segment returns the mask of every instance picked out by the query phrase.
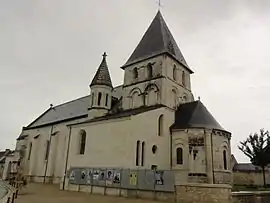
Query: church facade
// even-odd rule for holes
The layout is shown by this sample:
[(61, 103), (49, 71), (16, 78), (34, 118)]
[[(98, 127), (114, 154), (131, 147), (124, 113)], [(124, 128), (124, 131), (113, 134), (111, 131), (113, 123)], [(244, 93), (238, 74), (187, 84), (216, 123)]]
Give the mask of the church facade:
[(90, 85), (90, 92), (87, 96), (56, 106), (52, 106), (33, 122), (23, 129), (17, 140), (16, 150), (24, 149), (26, 153), (23, 161), (24, 173), (30, 177), (32, 181), (41, 182), (63, 183), (64, 178), (68, 180), (67, 174), (71, 167), (107, 167), (133, 169), (166, 170), (175, 171), (175, 185), (195, 184), (214, 185), (220, 184), (225, 185), (231, 185), (231, 168), (230, 164), (231, 150), (230, 142), (231, 133), (225, 130), (214, 118), (201, 101), (195, 101), (192, 93), (190, 76), (193, 72), (185, 60), (178, 46), (164, 20), (160, 12), (158, 12), (142, 39), (126, 63), (121, 67), (124, 72), (123, 85), (113, 88), (108, 66), (106, 53), (103, 54), (101, 63)]

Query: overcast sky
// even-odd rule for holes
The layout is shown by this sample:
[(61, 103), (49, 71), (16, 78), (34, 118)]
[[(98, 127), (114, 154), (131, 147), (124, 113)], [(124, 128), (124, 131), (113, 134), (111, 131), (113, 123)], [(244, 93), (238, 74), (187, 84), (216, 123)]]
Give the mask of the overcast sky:
[[(0, 149), (11, 148), (15, 146), (15, 140), (21, 131), (21, 127), (27, 125), (49, 107), (50, 103), (54, 105), (89, 94), (89, 84), (101, 60), (101, 55), (105, 50), (108, 54), (108, 63), (114, 85), (120, 85), (123, 81), (123, 72), (119, 67), (124, 64), (136, 46), (157, 12), (156, 0), (45, 0), (0, 0), (0, 89), (1, 97), (0, 104), (1, 108), (0, 125)], [(232, 151), (239, 161), (248, 161), (237, 148), (237, 144), (246, 137), (249, 133), (258, 131), (262, 128), (270, 129), (270, 84), (269, 80), (270, 72), (269, 64), (270, 54), (270, 0), (203, 0), (199, 1), (179, 0), (163, 0), (161, 11), (188, 64), (195, 73), (192, 77), (192, 91), (197, 99), (199, 95), (202, 101), (225, 129), (232, 132)]]

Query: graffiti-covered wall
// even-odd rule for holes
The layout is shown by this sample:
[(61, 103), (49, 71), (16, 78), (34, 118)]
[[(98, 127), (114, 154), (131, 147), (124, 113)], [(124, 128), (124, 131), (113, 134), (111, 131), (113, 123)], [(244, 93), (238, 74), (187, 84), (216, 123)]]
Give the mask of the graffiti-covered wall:
[(155, 191), (159, 191), (174, 192), (174, 176), (172, 171), (156, 170), (157, 171), (147, 170), (138, 170), (124, 169), (110, 168), (112, 169), (104, 168), (71, 168), (69, 172), (69, 184), (82, 185), (88, 185), (108, 187), (113, 187), (127, 189), (150, 190)]

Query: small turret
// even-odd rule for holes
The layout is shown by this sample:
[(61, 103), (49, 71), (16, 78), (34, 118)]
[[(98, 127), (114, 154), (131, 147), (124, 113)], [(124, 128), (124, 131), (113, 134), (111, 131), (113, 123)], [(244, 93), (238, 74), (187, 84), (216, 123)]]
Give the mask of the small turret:
[(112, 92), (113, 88), (107, 63), (106, 58), (106, 51), (103, 55), (103, 58), (101, 63), (90, 85), (91, 93), (91, 98), (90, 105), (88, 113), (88, 117), (90, 118), (99, 117), (105, 115), (111, 108)]

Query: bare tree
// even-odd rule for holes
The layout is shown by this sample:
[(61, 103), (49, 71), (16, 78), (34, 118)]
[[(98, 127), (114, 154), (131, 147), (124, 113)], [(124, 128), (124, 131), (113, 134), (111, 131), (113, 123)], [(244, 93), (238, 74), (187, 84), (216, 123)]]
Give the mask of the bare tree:
[(262, 168), (263, 175), (264, 187), (266, 187), (265, 170), (266, 166), (270, 163), (270, 153), (269, 155), (270, 147), (270, 139), (269, 132), (264, 130), (265, 129), (261, 129), (259, 135), (258, 133), (250, 134), (246, 140), (242, 142), (240, 142), (240, 146), (237, 147), (246, 155), (246, 156), (250, 158), (251, 163), (254, 165), (259, 166)]

